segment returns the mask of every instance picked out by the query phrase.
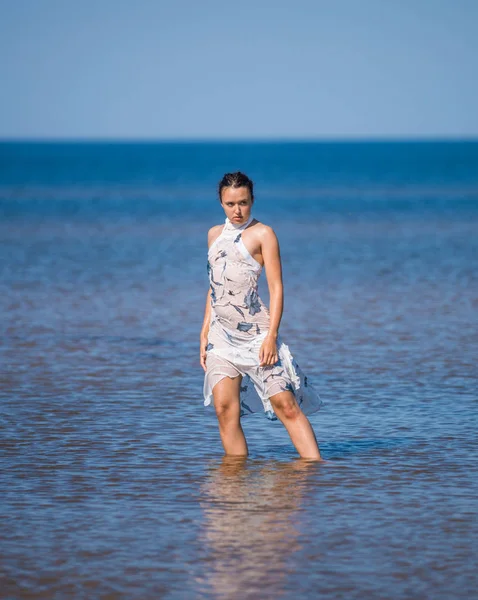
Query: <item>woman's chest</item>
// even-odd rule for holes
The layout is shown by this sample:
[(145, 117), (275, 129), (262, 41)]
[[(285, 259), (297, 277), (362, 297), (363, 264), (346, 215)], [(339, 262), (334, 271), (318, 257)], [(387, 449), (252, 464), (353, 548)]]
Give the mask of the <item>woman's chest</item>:
[(224, 279), (239, 282), (245, 281), (250, 282), (257, 279), (261, 270), (261, 265), (252, 257), (240, 238), (231, 241), (225, 240), (218, 240), (218, 243), (208, 252), (208, 268), (212, 283), (216, 282), (220, 282)]

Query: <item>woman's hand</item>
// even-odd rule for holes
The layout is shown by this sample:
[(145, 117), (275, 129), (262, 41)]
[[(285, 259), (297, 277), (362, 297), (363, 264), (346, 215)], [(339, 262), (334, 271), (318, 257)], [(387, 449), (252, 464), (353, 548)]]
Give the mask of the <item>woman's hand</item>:
[(206, 359), (207, 355), (206, 348), (208, 344), (208, 340), (207, 336), (201, 336), (200, 339), (200, 363), (205, 373), (207, 369), (206, 364)]
[(259, 359), (261, 367), (274, 365), (278, 360), (278, 353), (277, 348), (276, 337), (274, 336), (267, 335), (264, 339), (259, 352)]

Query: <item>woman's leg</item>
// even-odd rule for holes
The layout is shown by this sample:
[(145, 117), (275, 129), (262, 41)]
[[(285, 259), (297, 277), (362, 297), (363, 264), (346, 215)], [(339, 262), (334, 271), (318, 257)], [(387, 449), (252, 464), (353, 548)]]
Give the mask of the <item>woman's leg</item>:
[(242, 374), (233, 378), (229, 377), (224, 377), (214, 386), (212, 391), (214, 400), (214, 405), (218, 419), (220, 436), (226, 455), (248, 456), (248, 449), (245, 437), (240, 422), (240, 386), (242, 379)]
[(290, 436), (291, 440), (299, 454), (303, 458), (322, 460), (316, 438), (313, 430), (308, 419), (301, 410), (292, 392), (288, 391), (284, 391), (273, 395), (270, 399), (273, 408), (276, 415), (286, 428)]

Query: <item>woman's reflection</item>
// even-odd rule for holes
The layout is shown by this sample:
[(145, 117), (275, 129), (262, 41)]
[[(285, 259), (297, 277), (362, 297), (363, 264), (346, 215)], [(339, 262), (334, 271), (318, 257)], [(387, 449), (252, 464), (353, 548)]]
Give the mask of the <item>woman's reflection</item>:
[(205, 514), (205, 530), (201, 538), (207, 553), (205, 583), (211, 592), (221, 597), (246, 597), (267, 589), (268, 595), (281, 595), (289, 570), (288, 559), (300, 547), (298, 543), (301, 501), (308, 484), (317, 472), (318, 463), (299, 460), (285, 463), (276, 461), (259, 462), (244, 458), (225, 456), (219, 465), (212, 466), (201, 491), (201, 505)]

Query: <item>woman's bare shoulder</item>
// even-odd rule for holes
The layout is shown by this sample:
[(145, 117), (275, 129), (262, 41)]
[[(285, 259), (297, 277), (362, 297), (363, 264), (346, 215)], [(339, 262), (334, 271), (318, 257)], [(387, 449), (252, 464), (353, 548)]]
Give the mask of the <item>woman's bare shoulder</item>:
[(208, 230), (208, 247), (214, 242), (221, 233), (223, 229), (224, 225), (219, 224), (212, 227)]
[(277, 237), (275, 232), (272, 227), (261, 222), (256, 220), (254, 224), (254, 229), (258, 236), (262, 239), (276, 239)]

